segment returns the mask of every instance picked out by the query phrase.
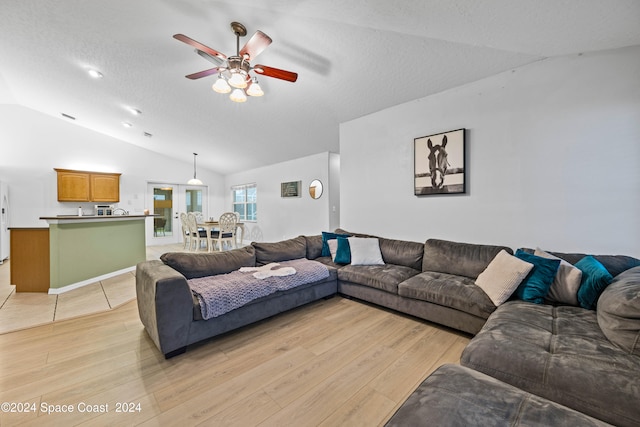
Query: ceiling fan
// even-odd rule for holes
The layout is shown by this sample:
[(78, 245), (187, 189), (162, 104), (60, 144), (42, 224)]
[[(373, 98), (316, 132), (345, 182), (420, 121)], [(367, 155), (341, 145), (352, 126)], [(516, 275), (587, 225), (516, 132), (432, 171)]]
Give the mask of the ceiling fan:
[(272, 39), (261, 31), (257, 31), (240, 50), (240, 37), (246, 36), (247, 32), (246, 27), (238, 22), (231, 22), (231, 28), (236, 37), (236, 55), (227, 56), (209, 47), (182, 34), (174, 34), (174, 38), (195, 48), (199, 55), (216, 65), (216, 67), (188, 75), (185, 77), (194, 80), (218, 73), (218, 78), (212, 88), (219, 93), (230, 93), (230, 100), (237, 102), (245, 102), (248, 96), (262, 96), (264, 93), (260, 87), (256, 77), (250, 75), (251, 70), (257, 74), (292, 82), (297, 80), (298, 74), (293, 72), (258, 64), (251, 66), (250, 62), (254, 59), (272, 43)]

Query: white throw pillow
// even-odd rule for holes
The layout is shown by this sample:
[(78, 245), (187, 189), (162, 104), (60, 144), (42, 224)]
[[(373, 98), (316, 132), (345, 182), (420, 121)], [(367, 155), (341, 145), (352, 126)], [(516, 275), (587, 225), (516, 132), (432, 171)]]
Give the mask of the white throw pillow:
[(332, 260), (335, 261), (335, 257), (336, 257), (338, 243), (337, 239), (331, 239), (326, 241), (329, 248)]
[(505, 250), (501, 250), (482, 273), (477, 278), (475, 282), (489, 297), (495, 306), (499, 306), (508, 299), (531, 270), (535, 266), (509, 254)]
[(351, 255), (351, 265), (384, 265), (384, 261), (381, 254), (378, 238), (366, 238), (350, 237), (348, 238)]
[(561, 261), (557, 272), (546, 298), (549, 302), (554, 302), (576, 306), (580, 306), (576, 295), (581, 284), (582, 275), (582, 271), (577, 268), (566, 261), (561, 259), (538, 248), (535, 248), (534, 255), (550, 259), (556, 259)]

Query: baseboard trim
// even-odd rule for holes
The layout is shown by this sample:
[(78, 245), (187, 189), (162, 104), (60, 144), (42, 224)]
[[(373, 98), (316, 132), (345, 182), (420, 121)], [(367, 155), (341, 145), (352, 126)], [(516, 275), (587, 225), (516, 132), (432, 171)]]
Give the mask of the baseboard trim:
[(135, 271), (136, 266), (132, 266), (127, 268), (116, 271), (102, 275), (78, 282), (58, 288), (49, 288), (48, 294), (53, 294), (57, 295), (76, 289), (80, 288), (87, 285), (95, 283), (99, 281), (114, 277), (127, 272)]

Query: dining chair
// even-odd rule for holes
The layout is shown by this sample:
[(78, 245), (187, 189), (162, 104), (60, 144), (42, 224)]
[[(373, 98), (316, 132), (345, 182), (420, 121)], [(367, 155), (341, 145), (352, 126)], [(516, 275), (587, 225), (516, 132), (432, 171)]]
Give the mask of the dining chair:
[(166, 218), (154, 218), (154, 236), (158, 236), (158, 232), (162, 232), (163, 237), (165, 234), (165, 232)]
[(218, 230), (212, 232), (211, 239), (217, 243), (218, 250), (222, 252), (224, 243), (227, 242), (232, 243), (234, 248), (237, 248), (236, 236), (237, 220), (234, 212), (225, 212), (220, 217), (218, 223)]
[(192, 212), (196, 217), (197, 224), (198, 223), (203, 223), (204, 221), (204, 216), (202, 212), (198, 211), (194, 211)]
[(190, 249), (191, 243), (189, 227), (187, 221), (187, 214), (183, 212), (181, 213), (180, 214), (180, 219), (182, 232), (183, 242), (183, 248), (185, 249), (189, 246)]
[(199, 250), (202, 245), (203, 240), (208, 248), (208, 241), (207, 232), (198, 228), (196, 216), (193, 212), (187, 213), (187, 222), (190, 235), (190, 242), (189, 249), (191, 250), (195, 242), (195, 248), (192, 250)]

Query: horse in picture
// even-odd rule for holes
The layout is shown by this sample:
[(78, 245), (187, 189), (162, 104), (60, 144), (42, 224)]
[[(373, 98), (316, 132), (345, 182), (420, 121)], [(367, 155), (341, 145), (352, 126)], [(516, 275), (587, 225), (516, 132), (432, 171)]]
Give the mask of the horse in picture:
[(427, 139), (427, 146), (429, 150), (428, 158), (430, 174), (432, 186), (435, 189), (440, 189), (443, 187), (445, 175), (447, 171), (447, 169), (450, 165), (447, 158), (448, 155), (445, 149), (447, 142), (447, 137), (445, 134), (440, 145), (433, 145), (431, 139)]

